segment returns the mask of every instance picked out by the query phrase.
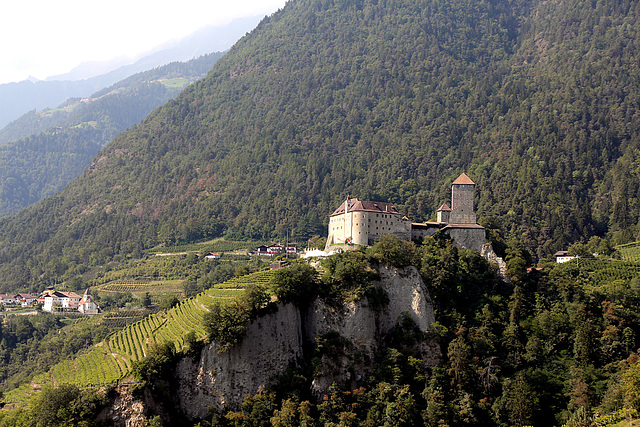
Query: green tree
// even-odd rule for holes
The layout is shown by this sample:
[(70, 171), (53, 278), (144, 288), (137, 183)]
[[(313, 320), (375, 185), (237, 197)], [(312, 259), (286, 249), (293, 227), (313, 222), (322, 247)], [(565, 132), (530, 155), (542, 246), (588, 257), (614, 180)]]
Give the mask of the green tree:
[(399, 267), (403, 267), (411, 265), (418, 266), (420, 261), (417, 249), (414, 243), (405, 241), (392, 234), (381, 236), (381, 239), (366, 251), (366, 252), (376, 259)]
[(146, 291), (142, 298), (141, 302), (143, 307), (147, 308), (151, 306), (151, 298), (149, 293), (147, 292)]
[(160, 309), (163, 310), (169, 310), (174, 307), (179, 303), (179, 299), (174, 295), (169, 295), (162, 300), (160, 304)]
[(271, 278), (271, 289), (281, 302), (285, 303), (292, 302), (299, 306), (303, 306), (308, 303), (313, 296), (318, 292), (319, 276), (317, 270), (304, 261), (297, 261), (292, 263), (289, 267), (276, 271)]
[(246, 305), (238, 300), (228, 303), (215, 302), (203, 316), (203, 325), (210, 338), (214, 340), (218, 343), (218, 353), (222, 353), (230, 348), (241, 340), (245, 336), (247, 329), (247, 325), (251, 318), (250, 311)]

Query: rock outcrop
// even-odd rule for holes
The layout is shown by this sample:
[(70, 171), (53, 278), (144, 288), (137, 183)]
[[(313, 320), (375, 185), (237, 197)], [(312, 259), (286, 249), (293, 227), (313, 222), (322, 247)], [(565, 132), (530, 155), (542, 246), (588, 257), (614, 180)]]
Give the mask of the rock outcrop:
[(111, 405), (103, 410), (99, 415), (97, 421), (106, 425), (126, 427), (145, 427), (149, 424), (146, 415), (146, 406), (144, 400), (136, 399), (129, 393), (129, 389), (127, 385), (122, 385), (115, 388), (113, 392), (115, 396)]
[[(381, 278), (375, 285), (386, 292), (390, 303), (382, 307), (371, 307), (365, 299), (336, 307), (317, 298), (303, 314), (294, 304), (281, 305), (275, 313), (264, 316), (252, 322), (243, 341), (226, 352), (219, 354), (215, 343), (206, 346), (196, 362), (187, 357), (179, 362), (177, 372), (179, 382), (178, 397), (180, 409), (190, 418), (201, 418), (206, 416), (208, 408), (212, 406), (218, 409), (239, 407), (246, 394), (253, 394), (267, 386), (291, 364), (296, 364), (303, 356), (303, 344), (330, 333), (338, 334), (348, 345), (340, 357), (331, 360), (323, 358), (320, 371), (313, 383), (313, 392), (324, 393), (333, 382), (351, 383), (355, 384), (368, 373), (375, 353), (384, 343), (385, 336), (391, 331), (404, 312), (410, 315), (421, 330), (425, 332), (435, 318), (428, 294), (415, 267), (399, 268), (380, 266), (378, 270)], [(434, 344), (422, 346), (424, 366), (434, 366), (439, 360), (440, 355), (438, 346)], [(358, 363), (354, 364), (352, 356), (356, 353), (360, 355)]]
[(486, 243), (482, 246), (481, 255), (491, 264), (496, 266), (498, 275), (506, 282), (509, 284), (510, 280), (507, 276), (507, 268), (506, 263), (503, 258), (497, 256), (493, 249), (492, 245), (490, 243)]

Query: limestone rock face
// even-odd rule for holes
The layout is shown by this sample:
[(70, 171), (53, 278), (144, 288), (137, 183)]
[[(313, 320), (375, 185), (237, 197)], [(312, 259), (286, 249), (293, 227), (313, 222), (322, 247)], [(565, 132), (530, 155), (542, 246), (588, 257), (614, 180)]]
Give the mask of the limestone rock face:
[[(331, 306), (321, 300), (316, 300), (307, 314), (305, 326), (308, 338), (312, 340), (334, 331), (350, 343), (342, 349), (342, 356), (333, 359), (323, 356), (320, 372), (313, 381), (312, 387), (315, 394), (324, 395), (333, 382), (350, 383), (354, 388), (362, 377), (368, 374), (371, 366), (367, 361), (372, 361), (376, 352), (384, 343), (384, 338), (397, 324), (404, 312), (410, 315), (421, 331), (426, 332), (430, 324), (436, 321), (432, 305), (419, 273), (415, 267), (401, 268), (378, 266), (380, 279), (375, 285), (385, 291), (389, 299), (389, 304), (377, 310), (370, 307), (365, 299), (338, 307)], [(431, 366), (437, 364), (440, 354), (436, 343), (421, 350), (425, 366)], [(361, 363), (354, 363), (354, 359), (360, 359)], [(356, 353), (361, 357), (355, 358)]]
[(481, 254), (489, 263), (495, 265), (497, 269), (498, 274), (505, 282), (510, 283), (510, 280), (507, 276), (507, 268), (506, 263), (503, 258), (497, 256), (493, 249), (492, 245), (489, 243), (487, 243), (482, 246)]
[(204, 348), (198, 361), (194, 363), (191, 358), (185, 358), (180, 361), (177, 368), (177, 375), (179, 379), (179, 387), (178, 394), (182, 411), (188, 416), (195, 418), (201, 418), (207, 415), (208, 406), (213, 406), (219, 409), (226, 407), (236, 407), (243, 401), (245, 394), (254, 394), (262, 387), (268, 385), (272, 378), (285, 370), (292, 363), (302, 356), (302, 334), (300, 312), (293, 304), (287, 304), (279, 307), (278, 312), (257, 319), (250, 324), (246, 336), (241, 342), (222, 354), (218, 354), (218, 349), (215, 343), (210, 344)]
[[(355, 386), (370, 370), (375, 352), (384, 344), (384, 339), (404, 313), (408, 313), (422, 331), (426, 331), (429, 325), (435, 321), (433, 309), (427, 292), (417, 270), (413, 267), (401, 268), (379, 266), (380, 280), (374, 284), (385, 291), (389, 298), (389, 304), (379, 308), (370, 307), (366, 299), (336, 306), (318, 299), (303, 313), (292, 304), (281, 305), (276, 313), (258, 318), (250, 324), (247, 334), (243, 341), (226, 352), (219, 354), (215, 343), (206, 346), (195, 363), (191, 358), (184, 358), (178, 365), (179, 388), (177, 394), (181, 410), (189, 417), (200, 418), (206, 416), (208, 407), (238, 409), (246, 394), (254, 394), (271, 383), (275, 377), (304, 357), (302, 345), (331, 333), (339, 335), (344, 344), (338, 357), (322, 357), (320, 369), (313, 383), (313, 391), (317, 394), (324, 393), (333, 382), (350, 383)], [(420, 346), (424, 366), (433, 366), (438, 363), (441, 354), (436, 343)]]
[(116, 396), (112, 404), (98, 415), (98, 421), (107, 425), (122, 427), (146, 427), (149, 421), (145, 415), (146, 411), (145, 403), (141, 400), (134, 399), (129, 392), (127, 386), (117, 386), (114, 391)]

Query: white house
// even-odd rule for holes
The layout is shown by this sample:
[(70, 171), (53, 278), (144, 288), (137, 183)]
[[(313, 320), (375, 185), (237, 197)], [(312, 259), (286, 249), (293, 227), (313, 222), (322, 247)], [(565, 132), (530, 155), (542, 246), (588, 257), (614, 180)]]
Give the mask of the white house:
[(556, 263), (563, 263), (578, 258), (577, 256), (573, 255), (568, 255), (568, 251), (559, 251), (554, 254), (554, 255), (556, 259)]
[(16, 296), (13, 294), (0, 294), (0, 304), (5, 305), (12, 305), (17, 303)]
[(79, 303), (78, 308), (79, 311), (84, 314), (91, 315), (98, 314), (99, 309), (97, 305), (93, 300), (89, 292), (89, 288), (87, 288), (82, 298)]
[(37, 297), (27, 293), (17, 293), (15, 297), (18, 302), (24, 307), (32, 305), (37, 299)]
[(53, 291), (49, 291), (44, 297), (44, 301), (43, 310), (49, 312), (53, 311), (54, 306), (58, 306), (64, 308), (78, 308), (78, 305), (81, 299), (79, 295), (74, 292)]

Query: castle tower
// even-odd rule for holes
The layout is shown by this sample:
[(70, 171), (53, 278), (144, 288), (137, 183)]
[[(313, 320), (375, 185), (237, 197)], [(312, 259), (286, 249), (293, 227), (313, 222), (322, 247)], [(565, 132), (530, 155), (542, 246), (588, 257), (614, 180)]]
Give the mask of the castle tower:
[(476, 224), (476, 215), (474, 211), (474, 198), (475, 184), (464, 172), (452, 183), (451, 198), (451, 203), (450, 224)]
[(437, 211), (437, 222), (440, 223), (449, 223), (450, 221), (450, 217), (451, 209), (445, 202)]

